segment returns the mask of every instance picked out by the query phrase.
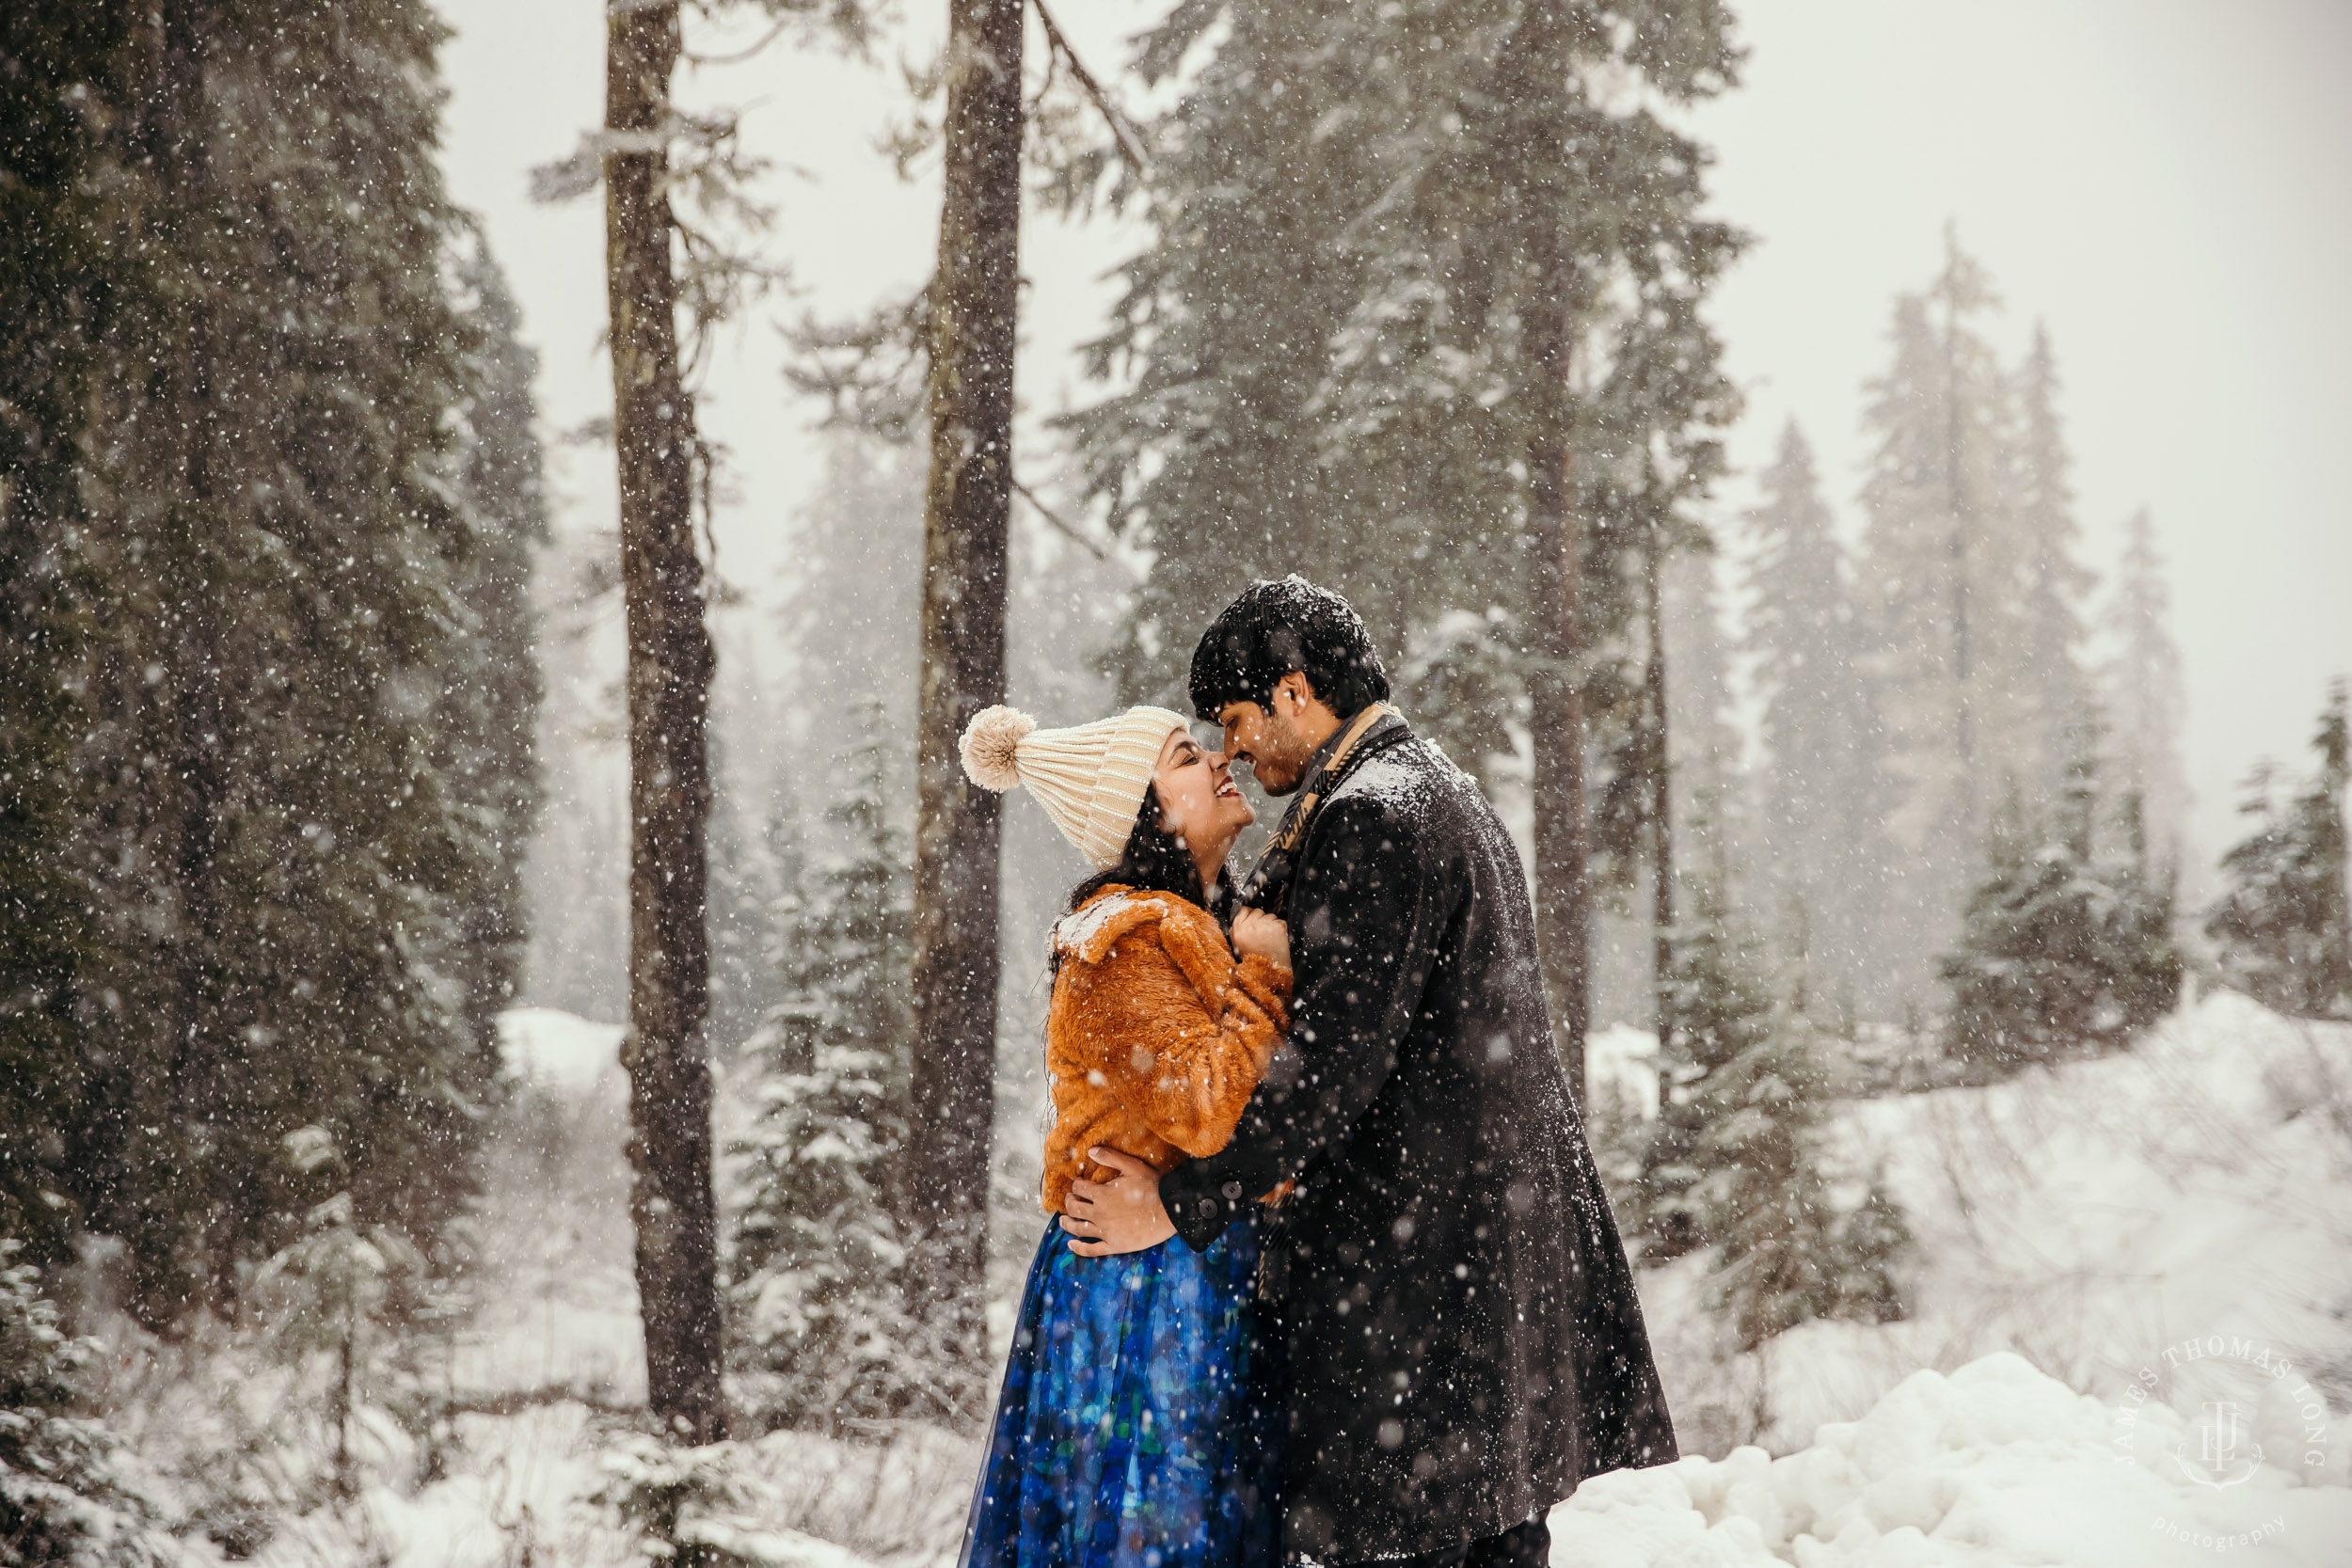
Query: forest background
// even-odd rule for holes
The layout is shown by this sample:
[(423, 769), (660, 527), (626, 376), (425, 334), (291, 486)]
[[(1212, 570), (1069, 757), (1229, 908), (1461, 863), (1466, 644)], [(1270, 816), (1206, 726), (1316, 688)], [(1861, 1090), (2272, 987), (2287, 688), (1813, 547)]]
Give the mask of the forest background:
[[(1931, 8), (1766, 4), (1741, 8), (1742, 85), (1687, 117), (1714, 155), (1708, 209), (1755, 230), (1757, 242), (1715, 287), (1707, 310), (1747, 409), (1726, 436), (1729, 468), (1706, 511), (1724, 524), (1752, 502), (1786, 420), (1799, 419), (1843, 533), (1860, 530), (1863, 382), (1883, 370), (1892, 294), (1934, 277), (1947, 219), (1991, 274), (2006, 307), (1986, 325), (2005, 354), (2022, 354), (2037, 319), (2054, 331), (2085, 562), (2110, 569), (2133, 512), (2151, 507), (2169, 576), (2187, 686), (2182, 752), (2193, 799), (2185, 894), (2233, 833), (2238, 785), (2252, 757), (2289, 750), (2314, 708), (2321, 677), (2282, 682), (2282, 672), (2334, 672), (2352, 660), (2352, 626), (2328, 608), (2352, 578), (2352, 534), (2322, 523), (2342, 502), (2320, 457), (2352, 408), (2352, 391), (2327, 371), (2352, 335), (2329, 281), (2331, 260), (2352, 248), (2352, 213), (2326, 196), (2352, 144), (2352, 116), (2316, 78), (2347, 23), (2325, 4), (2269, 6), (2265, 26), (2241, 25), (2194, 3), (2163, 8), (2121, 33), (2090, 9), (1997, 6), (1966, 19)], [(604, 308), (596, 211), (532, 202), (527, 167), (560, 155), (599, 111), (602, 37), (591, 18), (550, 3), (455, 6), (447, 51), (449, 171), (454, 195), (486, 217), (549, 366), (538, 389), (549, 429), (574, 429), (610, 410), (596, 339)], [(930, 264), (938, 208), (935, 157), (900, 183), (879, 142), (898, 119), (890, 66), (771, 50), (754, 65), (707, 69), (681, 81), (682, 98), (747, 104), (746, 143), (811, 176), (771, 179), (783, 211), (771, 240), (806, 293), (793, 307), (839, 317), (915, 287)], [(716, 346), (702, 419), (731, 453), (730, 493), (716, 514), (722, 577), (771, 600), (824, 490), (825, 437), (778, 395), (781, 347), (764, 325), (741, 325)], [(1100, 330), (1133, 227), (1107, 214), (1078, 227), (1043, 217), (1025, 226), (1022, 398), (1029, 476), (1050, 499), (1059, 474), (1046, 419), (1089, 397), (1073, 349)], [(716, 617), (737, 639), (721, 674), (723, 705), (773, 701), (792, 686), (774, 617), (746, 606)], [(609, 453), (557, 445), (549, 451), (561, 529), (607, 530), (614, 505)], [(1102, 3), (1059, 17), (1090, 60), (1115, 60), (1148, 8)], [(544, 939), (618, 951), (619, 884), (605, 878), (598, 924), (542, 927)], [(746, 720), (726, 764), (748, 789), (765, 788), (764, 721)], [(940, 17), (909, 16), (907, 57), (927, 58)], [(564, 995), (555, 953), (533, 962), (540, 997)], [(1024, 506), (1016, 524), (1047, 554), (1061, 547)], [(2228, 398), (2190, 395), (2189, 386), (2245, 388)]]
[[(2323, 60), (2344, 57), (2346, 17), (2320, 1), (2263, 6), (2260, 24), (2185, 0), (2119, 30), (2096, 8), (1996, 5), (1976, 11), (1764, 2), (1740, 8), (1738, 36), (1752, 49), (1738, 89), (1694, 108), (1689, 123), (1713, 153), (1710, 210), (1756, 231), (1757, 243), (1718, 283), (1708, 309), (1747, 403), (1712, 511), (1728, 519), (1751, 500), (1787, 418), (1799, 418), (1845, 531), (1859, 529), (1862, 383), (1883, 368), (1891, 295), (1933, 277), (1949, 219), (2007, 301), (1992, 329), (2012, 355), (2042, 318), (2056, 333), (2086, 562), (2110, 567), (2131, 513), (2150, 505), (2169, 565), (2188, 698), (2184, 739), (2200, 865), (2231, 839), (2237, 786), (2250, 758), (2292, 746), (2319, 690), (2278, 679), (2285, 671), (2333, 672), (2352, 658), (2352, 627), (2328, 609), (2352, 577), (2352, 537), (2322, 521), (2340, 513), (2341, 496), (2322, 458), (2352, 408), (2352, 389), (2328, 369), (2352, 348), (2352, 326), (2331, 286), (2335, 260), (2352, 250), (2352, 212), (2330, 195), (2352, 154), (2352, 110), (2325, 89)], [(591, 14), (557, 0), (452, 6), (446, 162), (454, 196), (485, 216), (548, 367), (538, 390), (548, 427), (570, 430), (610, 408), (596, 341), (604, 310), (598, 217), (592, 204), (552, 208), (529, 199), (528, 166), (561, 155), (600, 111), (602, 37)], [(936, 239), (936, 160), (900, 184), (876, 142), (897, 117), (892, 66), (771, 51), (754, 65), (702, 71), (680, 93), (751, 106), (743, 132), (751, 146), (815, 177), (771, 182), (785, 206), (773, 239), (819, 314), (841, 316), (922, 280)], [(705, 420), (734, 452), (734, 498), (718, 511), (724, 576), (763, 591), (793, 547), (795, 513), (821, 485), (823, 438), (777, 397), (778, 345), (763, 326), (746, 325), (718, 345)], [(1024, 230), (1024, 424), (1046, 467), (1042, 420), (1088, 395), (1073, 349), (1100, 330), (1133, 231), (1107, 215), (1078, 228), (1041, 218)], [(551, 453), (564, 528), (610, 528), (613, 486), (607, 454), (560, 448)], [(1107, 0), (1057, 16), (1092, 63), (1114, 62), (1151, 8)], [(909, 57), (925, 58), (944, 18), (920, 10), (907, 17)]]
[[(1595, 122), (1661, 133), (1613, 144), (1638, 172), (1587, 210), (1661, 223), (1664, 271), (1592, 275), (1647, 292), (1638, 327), (1579, 348), (1595, 818), (1602, 896), (1593, 1021), (1620, 1046), (1651, 1024), (1656, 1103), (1592, 1109), (1628, 1231), (1651, 1264), (1713, 1246), (1738, 1286), (1710, 1303), (1744, 1352), (1807, 1317), (1900, 1318), (1902, 1219), (1875, 1185), (1834, 1199), (1816, 1167), (1821, 1097), (1981, 1082), (2129, 1045), (2172, 1005), (2183, 962), (2294, 1015), (2352, 1010), (2342, 695), (2352, 551), (2326, 456), (2351, 319), (2330, 288), (2347, 113), (2317, 84), (2281, 91), (2341, 40), (2336, 13), (2280, 7), (2274, 26), (2223, 31), (2206, 11), (2116, 40), (2087, 15), (1646, 8), (1690, 30)], [(11, 689), (9, 1227), (153, 1368), (262, 1346), (326, 1448), (283, 1497), (251, 1458), (181, 1521), (237, 1550), (256, 1517), (345, 1495), (372, 1410), (425, 1443), (415, 1477), (440, 1465), (460, 1393), (432, 1324), (480, 1322), (516, 1137), (577, 1152), (516, 1067), (545, 1008), (616, 1022), (626, 1011), (626, 756), (597, 207), (562, 161), (598, 117), (605, 38), (578, 6), (452, 7), (450, 40), (396, 3), (273, 37), (255, 13), (187, 4), (112, 40), (111, 11), (59, 23), (40, 62), (72, 81), (75, 48), (116, 74), (10, 103), (37, 353), (8, 363), (10, 515), (38, 522), (6, 604), (26, 671)], [(1243, 569), (1303, 566), (1358, 597), (1386, 643), (1409, 709), (1492, 793), (1541, 861), (1542, 599), (1509, 562), (1524, 400), (1512, 396), (1510, 332), (1431, 309), (1508, 300), (1514, 284), (1448, 257), (1447, 228), (1509, 212), (1518, 103), (1465, 130), (1429, 115), (1478, 68), (1428, 51), (1385, 99), (1378, 76), (1312, 75), (1465, 12), (1305, 7), (1125, 68), (1146, 8), (1089, 8), (1069, 35), (1150, 135), (1152, 174), (1214, 212), (1230, 152), (1259, 209), (1198, 257), (1156, 242), (1170, 210), (1025, 219), (1009, 696), (1056, 721), (1167, 697), (1191, 635)], [(935, 18), (893, 16), (865, 55), (690, 18), (681, 146), (771, 164), (733, 193), (773, 208), (748, 242), (777, 286), (739, 304), (689, 367), (712, 462), (704, 499), (716, 647), (709, 1045), (718, 1071), (730, 1397), (755, 1429), (912, 1418), (969, 1427), (975, 1341), (899, 1312), (893, 1164), (905, 1140), (920, 448), (816, 425), (811, 326), (906, 301), (936, 238)], [(1075, 858), (1018, 801), (1006, 820), (994, 1275), (1018, 1264), (1040, 1097), (1039, 940)], [(1236, 372), (1173, 397), (1088, 375), (1081, 345), (1104, 330), (1122, 283)], [(1049, 189), (1079, 143), (1108, 156), (1069, 55), (1033, 59), (1043, 91), (1031, 177)], [(1262, 215), (1364, 267), (1321, 292), (1231, 242)], [(9, 1275), (9, 1354), (39, 1409), (58, 1408), (27, 1275)], [(1326, 232), (1376, 157), (1451, 170)], [(1264, 112), (1248, 48), (1297, 71), (1306, 107)], [(1280, 345), (1303, 329), (1330, 352), (1329, 380), (1303, 383)], [(1191, 124), (1164, 120), (1176, 80), (1209, 84)], [(620, 1510), (668, 1507), (657, 1460)]]

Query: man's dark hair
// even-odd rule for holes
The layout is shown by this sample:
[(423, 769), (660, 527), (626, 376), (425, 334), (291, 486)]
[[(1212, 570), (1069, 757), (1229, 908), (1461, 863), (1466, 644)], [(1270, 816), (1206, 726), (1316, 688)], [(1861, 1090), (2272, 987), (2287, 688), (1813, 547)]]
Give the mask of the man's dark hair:
[(1257, 580), (1218, 614), (1198, 643), (1189, 668), (1189, 695), (1201, 721), (1215, 723), (1227, 704), (1248, 701), (1271, 709), (1273, 689), (1290, 673), (1303, 673), (1320, 701), (1343, 721), (1390, 695), (1388, 676), (1360, 617), (1343, 598), (1294, 574), (1279, 581)]

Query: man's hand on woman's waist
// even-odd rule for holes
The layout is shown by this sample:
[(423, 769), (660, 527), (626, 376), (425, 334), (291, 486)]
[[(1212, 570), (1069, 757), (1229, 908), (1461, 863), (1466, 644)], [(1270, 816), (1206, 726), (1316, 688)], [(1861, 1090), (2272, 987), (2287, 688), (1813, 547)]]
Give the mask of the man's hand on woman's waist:
[(1072, 1237), (1071, 1251), (1086, 1256), (1107, 1256), (1143, 1251), (1159, 1244), (1176, 1234), (1159, 1196), (1160, 1174), (1154, 1167), (1118, 1149), (1098, 1146), (1088, 1150), (1091, 1161), (1117, 1173), (1106, 1182), (1073, 1181), (1059, 1224)]

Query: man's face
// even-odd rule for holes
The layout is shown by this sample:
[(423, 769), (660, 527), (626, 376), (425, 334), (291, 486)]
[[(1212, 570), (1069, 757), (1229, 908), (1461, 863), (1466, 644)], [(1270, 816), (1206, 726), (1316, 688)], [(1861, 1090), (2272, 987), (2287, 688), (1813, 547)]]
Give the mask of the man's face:
[(1315, 748), (1294, 721), (1253, 701), (1225, 704), (1217, 715), (1224, 733), (1223, 752), (1232, 765), (1248, 762), (1260, 787), (1271, 796), (1286, 796), (1297, 788)]

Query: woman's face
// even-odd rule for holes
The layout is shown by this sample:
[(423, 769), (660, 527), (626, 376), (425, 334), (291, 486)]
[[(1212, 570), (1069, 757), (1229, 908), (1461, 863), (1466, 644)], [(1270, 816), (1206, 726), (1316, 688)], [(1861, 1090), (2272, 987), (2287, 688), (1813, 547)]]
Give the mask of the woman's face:
[(1205, 750), (1184, 730), (1172, 731), (1164, 743), (1152, 777), (1161, 808), (1161, 826), (1195, 851), (1221, 860), (1243, 828), (1254, 821), (1254, 811), (1232, 780), (1229, 764), (1223, 752)]

